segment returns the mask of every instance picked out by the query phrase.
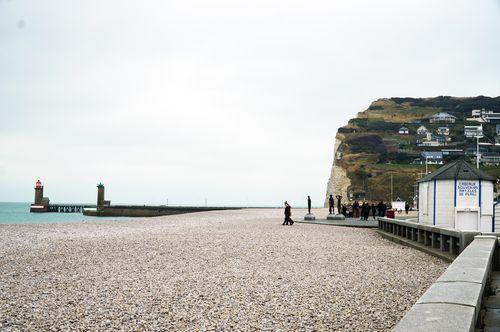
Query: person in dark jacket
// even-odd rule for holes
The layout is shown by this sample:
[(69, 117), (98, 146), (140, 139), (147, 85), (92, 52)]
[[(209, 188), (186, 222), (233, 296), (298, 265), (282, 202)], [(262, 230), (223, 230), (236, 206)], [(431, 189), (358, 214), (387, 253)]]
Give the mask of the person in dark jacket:
[(408, 203), (405, 203), (405, 213), (408, 214), (409, 210), (410, 207)]
[(289, 202), (285, 201), (285, 208), (284, 213), (285, 217), (284, 221), (282, 225), (293, 225), (294, 221), (291, 218), (291, 206), (287, 203)]
[(374, 203), (375, 202), (372, 202), (371, 207), (372, 215), (374, 220), (376, 217), (376, 207)]
[(311, 200), (309, 194), (307, 197), (308, 211), (308, 213), (311, 214)]
[(344, 204), (343, 203), (342, 210), (342, 214), (345, 216), (343, 217), (347, 217), (348, 216), (347, 211), (347, 206)]
[(332, 194), (330, 194), (329, 201), (329, 214), (332, 214), (334, 211), (334, 199)]
[(359, 218), (359, 206), (360, 206), (357, 200), (356, 199), (352, 205), (353, 211), (353, 217), (355, 218)]
[(361, 220), (367, 220), (369, 216), (370, 208), (369, 204), (365, 201), (364, 201), (361, 208)]
[(385, 215), (384, 207), (385, 205), (383, 201), (380, 201), (378, 205), (377, 204), (378, 216), (380, 217), (384, 217)]

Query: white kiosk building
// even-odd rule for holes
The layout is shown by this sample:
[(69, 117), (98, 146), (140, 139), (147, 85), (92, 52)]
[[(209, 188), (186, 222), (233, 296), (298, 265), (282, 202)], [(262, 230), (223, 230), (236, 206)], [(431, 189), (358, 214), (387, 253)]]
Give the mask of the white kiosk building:
[(458, 160), (442, 167), (430, 174), (417, 181), (419, 193), (418, 200), (419, 207), (418, 222), (443, 227), (460, 230), (490, 232), (494, 231), (493, 220), (493, 195), (495, 178), (484, 173), (462, 160)]

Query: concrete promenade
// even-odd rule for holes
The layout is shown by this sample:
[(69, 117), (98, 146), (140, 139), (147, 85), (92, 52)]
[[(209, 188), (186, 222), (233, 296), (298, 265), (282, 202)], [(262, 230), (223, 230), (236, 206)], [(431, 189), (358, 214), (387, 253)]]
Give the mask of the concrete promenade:
[(312, 221), (304, 220), (299, 220), (298, 223), (311, 224), (327, 225), (336, 226), (352, 227), (371, 228), (377, 228), (378, 224), (377, 220), (371, 219), (365, 221), (358, 218), (347, 218), (344, 220), (337, 220), (317, 219)]

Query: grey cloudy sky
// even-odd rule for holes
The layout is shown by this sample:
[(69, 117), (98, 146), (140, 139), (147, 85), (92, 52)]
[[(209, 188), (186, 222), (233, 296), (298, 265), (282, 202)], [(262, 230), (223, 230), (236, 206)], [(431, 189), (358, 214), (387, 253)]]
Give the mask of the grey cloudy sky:
[(301, 0), (128, 1), (0, 0), (0, 201), (32, 201), (34, 183), (38, 177), (44, 181), (46, 195), (58, 202), (94, 202), (96, 195), (96, 183), (103, 181), (111, 202), (134, 203), (158, 203), (203, 204), (206, 197), (209, 204), (278, 204), (286, 198), (296, 205), (303, 205), (305, 195), (310, 194), (317, 205), (322, 203), (330, 170), (335, 130), (376, 98), (396, 96), (481, 95), (500, 95), (500, 1), (424, 0), (309, 1)]

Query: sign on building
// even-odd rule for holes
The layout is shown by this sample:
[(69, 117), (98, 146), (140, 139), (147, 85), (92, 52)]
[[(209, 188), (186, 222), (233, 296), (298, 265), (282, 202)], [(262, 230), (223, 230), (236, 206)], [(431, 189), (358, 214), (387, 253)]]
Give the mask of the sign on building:
[(456, 207), (477, 207), (479, 204), (479, 181), (457, 180), (456, 189)]

